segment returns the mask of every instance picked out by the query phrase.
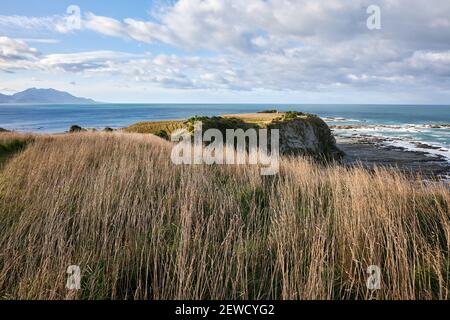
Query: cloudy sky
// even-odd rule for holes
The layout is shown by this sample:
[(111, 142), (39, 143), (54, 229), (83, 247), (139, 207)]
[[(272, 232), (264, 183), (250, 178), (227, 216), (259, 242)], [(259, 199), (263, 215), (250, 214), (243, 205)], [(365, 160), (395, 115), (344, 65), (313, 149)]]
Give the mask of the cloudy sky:
[[(74, 0), (69, 1), (3, 0), (0, 9), (0, 93), (9, 94), (31, 87), (53, 88), (107, 102), (190, 102), (221, 103), (241, 102), (268, 103), (397, 103), (450, 104), (450, 0), (444, 0), (244, 0), (156, 0), (152, 1)], [(367, 26), (369, 5), (377, 5), (381, 10), (381, 29), (370, 30)], [(71, 4), (80, 8), (80, 21), (75, 10), (67, 10)]]

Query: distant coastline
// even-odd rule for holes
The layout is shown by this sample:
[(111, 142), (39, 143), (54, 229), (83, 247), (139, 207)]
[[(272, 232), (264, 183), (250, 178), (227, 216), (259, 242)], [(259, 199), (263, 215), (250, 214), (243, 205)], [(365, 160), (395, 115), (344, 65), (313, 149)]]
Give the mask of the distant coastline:
[(69, 93), (63, 91), (59, 91), (51, 88), (47, 89), (30, 88), (23, 91), (10, 95), (0, 94), (0, 104), (72, 104), (94, 104), (96, 103), (93, 99), (82, 98), (74, 96)]

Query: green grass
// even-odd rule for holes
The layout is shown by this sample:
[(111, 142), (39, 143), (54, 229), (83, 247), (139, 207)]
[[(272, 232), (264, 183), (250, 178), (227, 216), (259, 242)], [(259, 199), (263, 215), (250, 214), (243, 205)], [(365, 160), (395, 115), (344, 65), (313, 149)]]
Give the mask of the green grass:
[(11, 157), (18, 152), (19, 152), (25, 148), (26, 146), (31, 140), (25, 139), (18, 139), (20, 138), (0, 143), (0, 169), (6, 161)]

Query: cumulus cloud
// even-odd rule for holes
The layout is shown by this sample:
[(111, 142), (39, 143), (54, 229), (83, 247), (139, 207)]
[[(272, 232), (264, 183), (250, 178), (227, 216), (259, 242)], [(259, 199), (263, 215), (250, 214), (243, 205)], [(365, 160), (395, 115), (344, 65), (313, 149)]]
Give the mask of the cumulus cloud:
[[(152, 21), (146, 21), (129, 18), (121, 21), (108, 17), (98, 16), (92, 13), (86, 14), (83, 25), (86, 28), (102, 34), (132, 39), (148, 43), (153, 42), (162, 42), (184, 48), (193, 49), (206, 49), (219, 51), (232, 50), (247, 53), (252, 53), (264, 50), (283, 48), (293, 42), (322, 44), (351, 40), (369, 33), (366, 24), (367, 15), (366, 8), (374, 2), (370, 0), (337, 1), (287, 0), (180, 0), (152, 13)], [(428, 47), (442, 48), (443, 43), (450, 41), (449, 24), (450, 2), (443, 0), (435, 0), (432, 6), (425, 6), (422, 0), (381, 0), (376, 2), (382, 9), (382, 29), (376, 36), (388, 40)]]
[[(130, 17), (121, 20), (89, 12), (83, 15), (81, 29), (108, 36), (146, 43), (162, 43), (176, 48), (182, 54), (164, 55), (143, 54), (139, 55), (107, 51), (39, 55), (24, 42), (7, 38), (2, 46), (9, 49), (0, 49), (0, 61), (4, 67), (7, 63), (15, 69), (19, 67), (58, 72), (80, 73), (90, 76), (113, 76), (132, 81), (168, 88), (184, 88), (224, 90), (293, 90), (324, 91), (339, 88), (362, 88), (388, 90), (426, 86), (448, 90), (450, 74), (450, 2), (446, 0), (435, 0), (431, 6), (420, 0), (375, 1), (381, 7), (382, 19), (381, 30), (368, 31), (366, 7), (373, 4), (372, 0), (347, 0), (325, 1), (303, 0), (179, 0), (153, 10), (148, 20), (141, 20)], [(57, 32), (68, 32), (64, 27), (64, 17), (29, 18), (0, 16), (0, 26), (6, 24), (32, 28), (47, 28)], [(199, 50), (206, 50), (208, 55), (198, 55)]]
[(0, 37), (0, 58), (7, 60), (26, 60), (36, 58), (39, 52), (34, 48), (30, 48), (24, 41), (12, 39), (7, 37)]
[(119, 21), (115, 19), (109, 17), (97, 16), (92, 13), (87, 13), (85, 21), (84, 19), (83, 26), (86, 28), (108, 36), (124, 37), (128, 37), (127, 31), (125, 29), (123, 24)]
[[(48, 72), (77, 73), (91, 77), (102, 76), (120, 78), (127, 82), (136, 82), (166, 88), (192, 89), (235, 90), (256, 90), (261, 89), (282, 91), (291, 90), (325, 91), (342, 87), (374, 87), (428, 84), (435, 78), (448, 78), (450, 67), (450, 51), (427, 51), (408, 54), (399, 53), (389, 48), (388, 44), (381, 41), (370, 46), (370, 50), (361, 43), (344, 43), (318, 51), (313, 47), (289, 48), (280, 53), (274, 52), (249, 56), (236, 56), (225, 54), (206, 57), (170, 55), (132, 54), (122, 52), (102, 51), (41, 55), (21, 42), (23, 55), (19, 56), (9, 51), (9, 70), (16, 69), (21, 66), (25, 69), (33, 69)], [(449, 84), (441, 79), (437, 87), (444, 87)], [(7, 43), (16, 43), (11, 39)], [(374, 57), (379, 58), (374, 62)]]
[(39, 57), (39, 52), (34, 48), (29, 47), (24, 41), (13, 39), (6, 37), (0, 37), (0, 70), (10, 72), (16, 69), (23, 69), (30, 68)]
[(90, 70), (100, 70), (109, 66), (113, 61), (116, 63), (130, 59), (136, 56), (135, 54), (111, 51), (95, 51), (71, 53), (51, 54), (42, 54), (37, 49), (29, 47), (25, 41), (6, 37), (0, 37), (0, 70), (4, 71), (23, 70), (32, 70), (56, 72), (66, 72), (79, 73), (86, 72)]
[(107, 67), (113, 61), (118, 61), (132, 57), (134, 55), (126, 53), (109, 51), (92, 51), (90, 52), (69, 53), (61, 54), (50, 54), (43, 57), (38, 63), (39, 67), (49, 70), (72, 72), (82, 72), (90, 70), (98, 70)]

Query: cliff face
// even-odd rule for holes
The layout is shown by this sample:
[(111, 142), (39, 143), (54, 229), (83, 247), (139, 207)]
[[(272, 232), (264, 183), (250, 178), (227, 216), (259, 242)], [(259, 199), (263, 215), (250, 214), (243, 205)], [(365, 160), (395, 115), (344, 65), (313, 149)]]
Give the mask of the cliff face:
[(285, 155), (289, 155), (310, 156), (319, 160), (339, 160), (345, 154), (337, 148), (335, 139), (333, 136), (329, 127), (322, 119), (315, 115), (298, 112), (285, 112), (287, 113), (267, 114), (269, 113), (257, 114), (261, 118), (256, 121), (249, 115), (226, 117), (206, 117), (192, 118), (187, 121), (193, 131), (193, 123), (196, 121), (202, 121), (204, 130), (211, 128), (219, 129), (224, 135), (226, 129), (241, 129), (246, 130), (250, 128), (256, 128), (279, 129), (280, 143), (280, 154)]
[(332, 134), (330, 129), (324, 121), (318, 117), (313, 115), (305, 115), (301, 114), (286, 118), (272, 121), (267, 127), (270, 129), (279, 129), (280, 137), (280, 153), (287, 155), (302, 155), (311, 156), (317, 158), (338, 160), (345, 154), (337, 148), (335, 139)]

